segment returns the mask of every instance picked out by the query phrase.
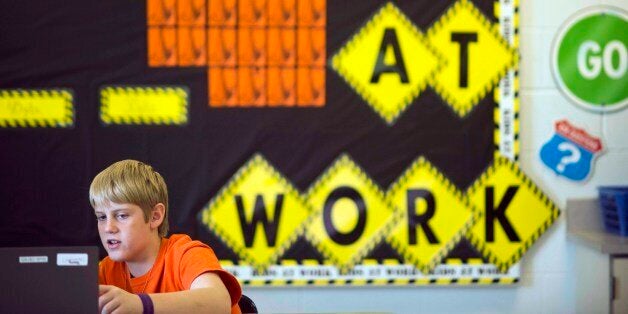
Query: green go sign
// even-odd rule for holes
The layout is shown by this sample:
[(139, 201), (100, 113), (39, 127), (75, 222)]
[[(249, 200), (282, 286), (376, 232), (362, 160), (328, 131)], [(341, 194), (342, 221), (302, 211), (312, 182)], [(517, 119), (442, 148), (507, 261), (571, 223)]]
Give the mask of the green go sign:
[(574, 102), (588, 109), (599, 112), (605, 112), (618, 110), (628, 105), (628, 15), (620, 9), (611, 7), (601, 6), (587, 9), (577, 14), (568, 20), (562, 28), (554, 43), (552, 57), (554, 76), (561, 90)]

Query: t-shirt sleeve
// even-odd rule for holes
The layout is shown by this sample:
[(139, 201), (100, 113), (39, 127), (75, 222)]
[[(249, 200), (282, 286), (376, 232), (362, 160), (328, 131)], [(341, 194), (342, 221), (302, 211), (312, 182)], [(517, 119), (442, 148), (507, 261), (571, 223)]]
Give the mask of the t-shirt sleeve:
[(187, 249), (182, 255), (180, 261), (180, 266), (181, 282), (184, 288), (189, 290), (192, 283), (197, 277), (206, 272), (212, 272), (218, 275), (227, 289), (230, 295), (232, 305), (236, 304), (240, 298), (241, 294), (241, 288), (236, 278), (228, 272), (222, 269), (216, 256), (211, 248), (204, 246), (197, 246)]

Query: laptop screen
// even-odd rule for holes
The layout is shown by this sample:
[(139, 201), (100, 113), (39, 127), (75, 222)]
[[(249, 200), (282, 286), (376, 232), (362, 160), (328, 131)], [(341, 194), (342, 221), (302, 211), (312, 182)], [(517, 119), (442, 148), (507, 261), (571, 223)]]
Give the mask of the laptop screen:
[(0, 293), (0, 313), (98, 313), (98, 247), (93, 247), (40, 247), (18, 248), (0, 248), (0, 276), (3, 287)]

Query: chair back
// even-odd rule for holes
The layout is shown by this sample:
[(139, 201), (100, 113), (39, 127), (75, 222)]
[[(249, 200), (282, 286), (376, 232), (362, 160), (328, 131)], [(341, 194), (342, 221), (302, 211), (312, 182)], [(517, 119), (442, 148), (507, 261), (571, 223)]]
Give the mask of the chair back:
[(242, 294), (240, 299), (238, 303), (240, 309), (243, 314), (248, 313), (253, 313), (257, 314), (258, 312), (257, 308), (255, 304), (252, 299), (251, 299), (247, 296), (243, 294)]

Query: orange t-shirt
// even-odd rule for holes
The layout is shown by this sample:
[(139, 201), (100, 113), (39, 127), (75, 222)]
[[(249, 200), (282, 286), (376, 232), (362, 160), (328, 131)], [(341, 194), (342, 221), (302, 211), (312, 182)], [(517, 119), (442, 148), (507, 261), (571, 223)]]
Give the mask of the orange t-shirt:
[(99, 283), (105, 285), (113, 285), (132, 293), (159, 293), (189, 290), (192, 283), (198, 276), (206, 272), (216, 273), (222, 280), (230, 295), (232, 307), (231, 313), (241, 313), (237, 304), (241, 295), (241, 288), (236, 278), (226, 271), (222, 269), (216, 256), (210, 247), (199, 241), (193, 241), (189, 236), (181, 234), (175, 234), (168, 238), (163, 238), (157, 258), (151, 270), (139, 277), (131, 278), (125, 262), (114, 262), (108, 256), (102, 260), (99, 267)]

